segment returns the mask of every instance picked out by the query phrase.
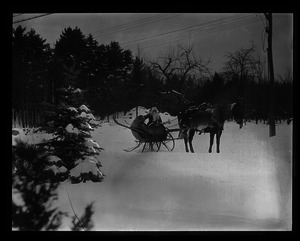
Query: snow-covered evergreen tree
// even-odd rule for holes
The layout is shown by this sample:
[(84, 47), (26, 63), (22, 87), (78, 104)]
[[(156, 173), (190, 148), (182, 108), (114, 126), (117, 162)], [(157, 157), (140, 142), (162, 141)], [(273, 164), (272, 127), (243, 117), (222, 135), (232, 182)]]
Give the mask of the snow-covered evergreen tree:
[(60, 227), (62, 223), (62, 219), (67, 216), (67, 213), (59, 211), (58, 207), (53, 207), (52, 203), (57, 199), (57, 195), (56, 190), (59, 184), (57, 183), (51, 183), (37, 184), (34, 182), (28, 180), (27, 177), (17, 175), (13, 177), (12, 182), (12, 192), (13, 196), (12, 201), (12, 228), (22, 231), (51, 231), (56, 230)]
[[(59, 229), (65, 218), (71, 218), (73, 225), (70, 229), (73, 230), (90, 230), (93, 226), (93, 222), (91, 218), (93, 214), (93, 203), (91, 203), (86, 206), (84, 214), (79, 219), (73, 209), (74, 216), (70, 216), (69, 213), (61, 211), (57, 205), (54, 205), (58, 197), (57, 189), (60, 183), (51, 181), (57, 178), (55, 171), (57, 172), (57, 167), (51, 164), (51, 161), (58, 160), (58, 158), (50, 158), (46, 150), (43, 146), (26, 143), (16, 139), (16, 141), (13, 145), (12, 154), (13, 173), (12, 178), (12, 226), (13, 230), (28, 231), (51, 231)], [(69, 177), (66, 175), (65, 179)]]
[(38, 128), (39, 131), (43, 131), (52, 134), (54, 137), (47, 142), (42, 144), (47, 150), (49, 154), (51, 166), (47, 169), (53, 170), (58, 181), (64, 181), (66, 177), (74, 183), (84, 182), (88, 180), (99, 182), (103, 179), (103, 175), (100, 169), (101, 164), (97, 158), (102, 148), (94, 141), (92, 139), (91, 131), (98, 127), (100, 125), (87, 106), (83, 105), (76, 107), (69, 105), (75, 102), (76, 95), (80, 94), (80, 90), (69, 86), (70, 87), (60, 89), (60, 93), (62, 97), (59, 105), (55, 105), (47, 104), (47, 109), (45, 118), (45, 122), (42, 127)]

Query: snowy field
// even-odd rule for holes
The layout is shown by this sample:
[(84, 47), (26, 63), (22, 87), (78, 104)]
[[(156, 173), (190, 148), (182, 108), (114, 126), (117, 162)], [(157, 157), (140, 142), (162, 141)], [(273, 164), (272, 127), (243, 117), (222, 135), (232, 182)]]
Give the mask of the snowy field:
[[(280, 124), (276, 126), (277, 136), (268, 138), (268, 125), (249, 123), (241, 129), (234, 122), (226, 122), (221, 139), (221, 153), (216, 153), (216, 145), (213, 146), (213, 153), (208, 153), (209, 134), (195, 135), (193, 143), (196, 153), (185, 153), (183, 140), (176, 140), (174, 150), (169, 152), (163, 148), (158, 152), (149, 152), (141, 153), (142, 147), (128, 153), (122, 150), (136, 145), (130, 130), (117, 125), (112, 121), (101, 126), (93, 131), (93, 138), (104, 149), (98, 157), (103, 166), (101, 170), (106, 176), (101, 184), (91, 182), (76, 184), (65, 182), (59, 187), (59, 198), (56, 204), (62, 210), (73, 214), (68, 198), (67, 190), (71, 198), (76, 214), (80, 217), (86, 205), (93, 201), (95, 213), (92, 217), (94, 224), (93, 230), (127, 230), (150, 231), (154, 230), (163, 231), (173, 230), (181, 231), (240, 230), (291, 230), (292, 221), (292, 125)], [(174, 120), (169, 124), (170, 128), (177, 128), (175, 118), (167, 115), (162, 115), (163, 121)], [(65, 220), (61, 230), (69, 230), (70, 220)], [(126, 118), (127, 123), (131, 123), (132, 119)], [(172, 136), (177, 137), (178, 132), (174, 132)], [(143, 110), (139, 109), (139, 114), (144, 114)], [(124, 123), (124, 118), (118, 118)], [(135, 117), (134, 110), (131, 114)]]

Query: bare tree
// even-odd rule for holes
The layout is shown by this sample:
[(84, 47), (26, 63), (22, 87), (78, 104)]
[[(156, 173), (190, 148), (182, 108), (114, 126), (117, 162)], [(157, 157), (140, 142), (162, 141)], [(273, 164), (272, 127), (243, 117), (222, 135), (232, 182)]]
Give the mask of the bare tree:
[(149, 61), (153, 69), (158, 70), (160, 74), (164, 77), (164, 83), (168, 85), (172, 90), (171, 85), (173, 77), (176, 76), (178, 79), (178, 88), (182, 88), (189, 74), (190, 75), (200, 74), (207, 73), (211, 74), (208, 67), (210, 60), (205, 61), (201, 56), (197, 57), (196, 56), (193, 51), (193, 46), (185, 47), (178, 45), (176, 49), (171, 49), (168, 53), (163, 56), (159, 57), (156, 61)]
[(240, 93), (241, 96), (245, 95), (244, 94), (244, 82), (246, 77), (253, 69), (253, 63), (255, 62), (253, 56), (254, 50), (255, 52), (255, 48), (252, 44), (252, 46), (248, 48), (242, 48), (233, 53), (226, 54), (227, 60), (225, 64), (224, 70), (228, 73), (233, 77), (239, 81)]
[(265, 76), (266, 70), (266, 66), (265, 62), (264, 62), (259, 54), (258, 54), (256, 58), (254, 60), (252, 64), (250, 62), (251, 66), (251, 72), (253, 79), (254, 80), (261, 81), (267, 78)]

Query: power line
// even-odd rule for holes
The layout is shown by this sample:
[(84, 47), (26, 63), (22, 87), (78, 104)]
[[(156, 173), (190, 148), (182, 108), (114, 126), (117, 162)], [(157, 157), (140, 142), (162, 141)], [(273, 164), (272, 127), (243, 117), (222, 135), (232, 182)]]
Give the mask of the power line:
[[(204, 35), (205, 34), (217, 33), (222, 31), (238, 27), (245, 25), (246, 25), (260, 21), (256, 19), (257, 20), (249, 21), (251, 22), (246, 22), (238, 24), (235, 24), (231, 23), (231, 25), (223, 27), (223, 28), (216, 29), (212, 29), (209, 31), (203, 31), (193, 36), (193, 38), (196, 38)], [(190, 36), (182, 36), (182, 37), (161, 43), (157, 42), (159, 43), (146, 46), (142, 46), (141, 49), (150, 48), (148, 47), (153, 47), (165, 44), (167, 44), (178, 41), (183, 40), (190, 38)]]
[[(204, 23), (202, 24), (202, 28), (199, 29), (200, 26), (197, 26), (197, 28), (193, 30), (186, 32), (186, 30), (187, 28), (184, 29), (185, 32), (183, 32), (176, 36), (173, 36), (176, 38), (170, 41), (177, 41), (181, 39), (186, 36), (191, 37), (195, 37), (191, 34), (195, 33), (199, 33), (201, 32), (203, 33), (211, 31), (212, 29), (217, 30), (217, 31), (222, 29), (225, 26), (230, 26), (230, 24), (236, 24), (242, 21), (250, 20), (252, 19), (238, 19), (242, 17), (237, 17), (234, 22), (232, 18), (231, 21), (228, 21), (220, 24), (219, 21), (224, 21), (224, 19), (223, 18), (218, 20), (213, 21)], [(156, 38), (168, 34), (168, 38), (171, 33), (178, 32), (178, 30), (174, 30), (176, 31), (173, 31), (150, 37), (147, 39), (143, 39), (143, 41), (146, 41), (151, 39), (154, 37)], [(191, 27), (188, 28), (194, 28), (195, 26)], [(181, 28), (180, 31), (184, 31)], [(133, 40), (131, 44), (130, 42), (130, 46), (133, 42)], [(162, 40), (158, 40), (156, 41), (160, 41)]]
[[(232, 16), (226, 17), (216, 20), (210, 21), (196, 25), (179, 29), (178, 29), (171, 31), (155, 35), (148, 37), (143, 38), (135, 40), (133, 40), (121, 43), (119, 44), (125, 45), (129, 45), (138, 42), (145, 41), (151, 39), (160, 37), (165, 35), (169, 35), (169, 34), (178, 32), (185, 31), (195, 28), (196, 28), (197, 31), (197, 28), (201, 27), (205, 27), (209, 26), (211, 24), (215, 24), (221, 21), (223, 21), (229, 18), (229, 19), (233, 17)], [(239, 16), (235, 18), (237, 19), (242, 18), (245, 18), (245, 16)], [(248, 17), (247, 15), (246, 17)], [(206, 24), (207, 26), (205, 26)]]
[(125, 27), (136, 24), (142, 22), (151, 20), (156, 17), (159, 17), (165, 14), (158, 14), (150, 17), (149, 17), (134, 21), (123, 24), (108, 28), (99, 30), (94, 32), (91, 32), (91, 34), (96, 34), (100, 33), (101, 34), (108, 31), (112, 31), (117, 29)]
[[(222, 31), (238, 27), (249, 24), (256, 22), (258, 21), (254, 21), (252, 22), (248, 22), (241, 24), (234, 25), (228, 26), (222, 29), (214, 29), (211, 31), (206, 32), (202, 32), (193, 36), (194, 39), (198, 37), (202, 37), (205, 34), (210, 34), (222, 32)], [(183, 40), (190, 38), (191, 37), (183, 37), (185, 38), (181, 38), (175, 39), (169, 42), (163, 43), (161, 44), (165, 44), (178, 41)], [(154, 47), (152, 46), (146, 46), (146, 48), (150, 47)], [(160, 44), (156, 44), (155, 46), (162, 45)]]
[[(197, 31), (198, 34), (192, 36), (194, 38), (201, 36), (203, 36), (203, 34), (208, 34), (222, 31), (250, 24), (260, 21), (259, 19), (254, 18), (250, 16), (252, 18), (248, 19), (241, 19), (237, 21), (232, 21), (232, 20), (228, 23), (223, 23), (222, 26), (219, 25), (213, 28), (212, 29), (210, 25), (210, 28), (200, 29), (200, 33), (198, 29), (194, 30), (192, 30), (193, 32)], [(191, 33), (192, 32), (187, 32), (189, 33), (182, 33), (177, 36), (174, 36), (177, 38), (170, 40), (161, 43), (161, 40), (157, 40), (155, 41), (160, 41), (155, 44), (152, 43), (152, 44), (144, 46), (143, 45), (139, 48), (143, 49), (157, 46), (170, 43), (173, 42), (187, 39), (191, 37)], [(280, 18), (284, 16), (282, 16), (277, 17)], [(216, 25), (216, 23), (213, 24)], [(149, 39), (150, 40), (151, 36)]]
[(48, 14), (44, 14), (37, 16), (35, 16), (30, 18), (19, 20), (12, 23), (14, 24), (27, 21), (38, 18), (46, 16), (51, 14), (53, 13), (46, 13)]
[[(112, 31), (106, 32), (108, 33), (103, 33), (102, 35), (112, 34), (113, 33), (120, 32), (131, 29), (138, 28), (145, 25), (150, 24), (164, 20), (168, 19), (169, 18), (173, 18), (181, 14), (175, 14), (177, 15), (172, 14), (171, 16), (167, 15), (168, 16), (162, 16), (166, 14), (162, 14), (159, 16), (153, 16), (146, 19), (144, 19), (129, 23), (128, 24), (127, 26), (123, 26), (119, 27), (120, 26), (113, 27)], [(100, 35), (95, 35), (99, 37), (101, 34), (100, 32)]]
[(172, 14), (171, 16), (160, 16), (153, 19), (147, 19), (146, 21), (140, 20), (139, 23), (130, 24), (127, 26), (123, 26), (119, 27), (117, 26), (113, 29), (112, 30), (105, 33), (101, 33), (94, 35), (96, 37), (100, 37), (102, 34), (102, 36), (115, 33), (117, 32), (121, 32), (127, 30), (141, 27), (142, 26), (150, 24), (164, 20), (171, 18), (173, 18), (181, 14), (175, 14), (177, 15)]

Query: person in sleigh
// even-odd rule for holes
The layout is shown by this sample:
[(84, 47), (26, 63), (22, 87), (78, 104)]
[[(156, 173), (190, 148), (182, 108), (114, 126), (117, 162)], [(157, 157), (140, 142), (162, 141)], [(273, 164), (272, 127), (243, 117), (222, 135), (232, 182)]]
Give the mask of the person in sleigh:
[(166, 130), (164, 126), (158, 110), (157, 107), (152, 107), (150, 110), (150, 112), (144, 116), (146, 121), (148, 119), (147, 125), (148, 129), (148, 131), (155, 139), (160, 140), (166, 138)]
[(161, 118), (158, 110), (157, 107), (152, 107), (149, 112), (149, 113), (144, 116), (146, 121), (148, 118), (147, 126), (149, 127), (153, 125), (155, 125), (162, 124), (162, 120)]

